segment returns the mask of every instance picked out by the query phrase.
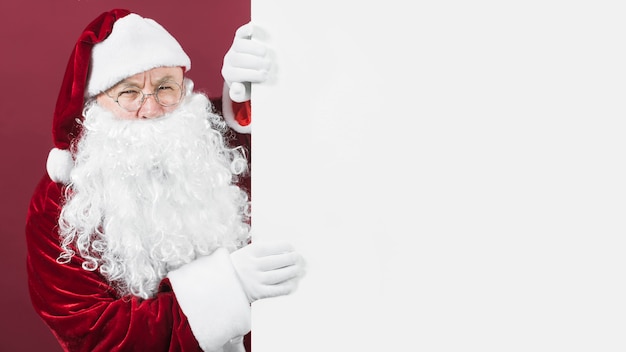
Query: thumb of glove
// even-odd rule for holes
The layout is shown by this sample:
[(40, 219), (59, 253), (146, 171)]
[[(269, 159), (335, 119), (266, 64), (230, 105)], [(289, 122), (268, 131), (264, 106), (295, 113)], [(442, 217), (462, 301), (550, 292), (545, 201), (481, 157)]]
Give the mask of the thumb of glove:
[(248, 83), (237, 82), (233, 82), (229, 88), (229, 95), (232, 101), (240, 103), (246, 101), (250, 100), (251, 96), (251, 85), (248, 81)]

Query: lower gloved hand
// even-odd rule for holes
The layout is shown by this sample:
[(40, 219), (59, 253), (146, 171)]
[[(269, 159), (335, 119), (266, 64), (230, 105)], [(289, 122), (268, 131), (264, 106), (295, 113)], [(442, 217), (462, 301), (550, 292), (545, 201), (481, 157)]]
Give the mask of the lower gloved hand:
[(290, 244), (283, 242), (252, 242), (252, 243), (230, 254), (231, 261), (238, 275), (250, 303), (261, 299), (290, 294), (296, 289), (299, 279), (304, 273), (304, 262), (301, 256), (296, 252)]
[(271, 66), (271, 60), (266, 47), (264, 43), (252, 39), (253, 27), (253, 23), (248, 23), (238, 28), (231, 46), (225, 56), (221, 72), (224, 79), (229, 88), (229, 95), (232, 101), (239, 102), (250, 100), (251, 90), (251, 83), (258, 83), (266, 80)]

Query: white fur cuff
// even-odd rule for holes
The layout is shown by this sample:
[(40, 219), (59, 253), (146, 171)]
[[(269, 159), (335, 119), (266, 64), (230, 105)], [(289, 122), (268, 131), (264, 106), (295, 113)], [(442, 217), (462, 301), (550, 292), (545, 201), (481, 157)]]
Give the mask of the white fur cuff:
[(167, 275), (171, 283), (179, 304), (183, 312), (187, 317), (192, 331), (204, 351), (221, 351), (224, 345), (228, 344), (231, 339), (244, 335), (251, 330), (251, 319), (250, 306), (231, 261), (229, 252), (225, 249), (219, 249), (209, 256), (202, 257), (171, 272)]

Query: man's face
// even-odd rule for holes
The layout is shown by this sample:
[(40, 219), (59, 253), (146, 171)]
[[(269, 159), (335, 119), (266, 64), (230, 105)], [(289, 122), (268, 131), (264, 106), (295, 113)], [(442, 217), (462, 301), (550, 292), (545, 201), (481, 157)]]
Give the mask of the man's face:
[[(170, 106), (164, 106), (158, 103), (152, 94), (156, 92), (159, 87), (168, 82), (173, 82), (177, 84), (183, 89), (183, 69), (180, 67), (159, 67), (132, 76), (122, 81), (104, 93), (99, 94), (96, 99), (99, 105), (106, 109), (110, 110), (115, 116), (121, 119), (149, 119), (159, 117), (176, 109), (178, 104)], [(136, 111), (129, 111), (121, 106), (114, 100), (127, 92), (142, 91), (145, 97), (143, 102)]]

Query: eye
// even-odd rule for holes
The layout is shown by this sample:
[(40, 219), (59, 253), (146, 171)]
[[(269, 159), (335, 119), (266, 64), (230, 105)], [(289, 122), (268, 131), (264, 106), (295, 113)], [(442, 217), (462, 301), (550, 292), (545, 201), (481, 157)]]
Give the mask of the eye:
[(163, 84), (165, 85), (160, 85), (158, 88), (158, 90), (163, 91), (173, 90), (175, 89), (174, 86), (173, 86), (169, 84)]
[(170, 81), (165, 81), (159, 86), (155, 92), (156, 93), (156, 97), (161, 105), (166, 107), (178, 104), (182, 96), (180, 87), (177, 83)]
[(119, 98), (124, 99), (133, 99), (141, 95), (141, 91), (137, 89), (128, 88), (123, 90), (118, 93), (118, 100)]

